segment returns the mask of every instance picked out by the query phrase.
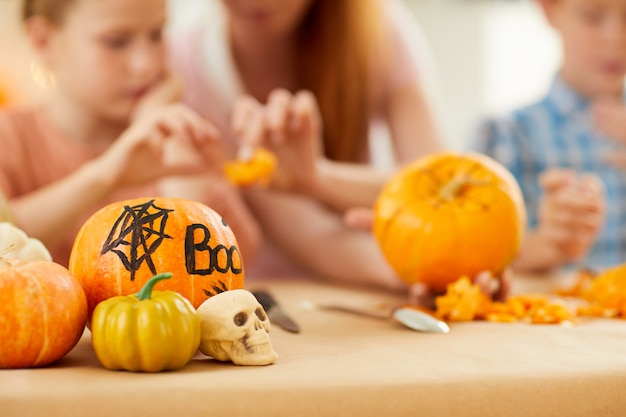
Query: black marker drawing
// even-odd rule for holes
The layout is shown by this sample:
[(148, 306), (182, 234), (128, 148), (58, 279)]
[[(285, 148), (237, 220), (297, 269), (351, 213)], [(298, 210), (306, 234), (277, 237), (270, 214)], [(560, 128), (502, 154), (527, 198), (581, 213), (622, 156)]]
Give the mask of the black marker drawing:
[[(185, 241), (185, 255), (187, 272), (191, 274), (208, 275), (216, 271), (223, 273), (230, 271), (235, 274), (239, 274), (243, 271), (243, 267), (240, 252), (236, 246), (226, 247), (225, 245), (219, 244), (213, 248), (209, 244), (211, 233), (207, 226), (200, 224), (192, 224), (187, 227)], [(205, 268), (199, 267), (196, 262), (196, 255), (200, 252), (208, 252), (209, 258), (208, 266)], [(199, 230), (204, 234), (199, 243), (195, 241), (196, 235), (195, 230)], [(220, 251), (224, 253), (225, 263), (221, 266), (219, 260)]]
[(116, 221), (101, 251), (102, 255), (110, 251), (118, 255), (124, 266), (131, 273), (131, 281), (134, 281), (135, 275), (145, 261), (153, 275), (157, 273), (151, 256), (165, 239), (173, 238), (165, 233), (165, 229), (169, 213), (175, 210), (160, 208), (154, 204), (154, 199), (132, 207), (125, 205), (124, 210)]
[(224, 282), (220, 280), (217, 285), (213, 285), (212, 288), (212, 292), (211, 290), (203, 289), (203, 291), (206, 295), (210, 297), (229, 290), (227, 286)]

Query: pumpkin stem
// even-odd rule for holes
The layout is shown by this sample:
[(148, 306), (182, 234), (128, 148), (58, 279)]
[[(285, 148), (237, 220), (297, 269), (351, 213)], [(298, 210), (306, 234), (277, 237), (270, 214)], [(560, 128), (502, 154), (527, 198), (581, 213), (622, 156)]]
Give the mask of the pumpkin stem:
[(136, 295), (137, 299), (140, 301), (150, 299), (152, 294), (153, 288), (157, 282), (167, 279), (171, 278), (172, 274), (173, 273), (166, 272), (160, 273), (155, 275), (147, 281), (144, 285)]
[(458, 174), (444, 185), (440, 190), (440, 198), (448, 202), (454, 200), (459, 194), (463, 187), (470, 185), (475, 186), (485, 185), (489, 183), (489, 181), (483, 180), (477, 180), (470, 177), (464, 174)]

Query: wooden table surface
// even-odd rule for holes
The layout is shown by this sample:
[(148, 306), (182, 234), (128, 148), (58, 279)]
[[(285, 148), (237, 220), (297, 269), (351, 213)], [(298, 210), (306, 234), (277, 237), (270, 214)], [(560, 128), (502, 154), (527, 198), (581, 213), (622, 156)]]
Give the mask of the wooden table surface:
[[(218, 362), (199, 353), (184, 369), (174, 372), (149, 374), (107, 371), (100, 366), (90, 345), (90, 335), (87, 331), (75, 349), (55, 365), (40, 369), (0, 370), (0, 417), (54, 416), (226, 416), (392, 416), (626, 416), (626, 321), (598, 319), (578, 322), (571, 326), (491, 323), (483, 322), (453, 323), (449, 334), (428, 334), (412, 331), (395, 323), (328, 311), (303, 309), (303, 302), (342, 302), (360, 306), (400, 303), (402, 299), (389, 294), (301, 281), (283, 281), (264, 284), (302, 327), (301, 334), (290, 334), (274, 325), (271, 333), (272, 343), (279, 356), (278, 361), (271, 366), (247, 367)], [(547, 278), (518, 278), (515, 292), (550, 291), (555, 282)]]

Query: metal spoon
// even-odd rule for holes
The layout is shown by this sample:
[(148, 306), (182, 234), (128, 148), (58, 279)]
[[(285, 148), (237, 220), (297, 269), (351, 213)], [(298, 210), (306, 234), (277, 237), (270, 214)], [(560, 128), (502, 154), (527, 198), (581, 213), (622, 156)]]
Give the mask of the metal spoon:
[(317, 304), (310, 302), (302, 302), (303, 308), (317, 308), (322, 310), (337, 311), (383, 320), (388, 320), (393, 319), (407, 327), (413, 330), (425, 332), (440, 333), (447, 333), (451, 330), (446, 323), (425, 312), (421, 311), (417, 308), (409, 305), (405, 305), (394, 308), (390, 311), (386, 312), (377, 312), (336, 304)]
[(450, 329), (448, 325), (444, 322), (427, 313), (421, 311), (410, 306), (402, 306), (393, 310), (393, 317), (402, 324), (414, 330), (426, 332), (441, 333), (449, 333)]

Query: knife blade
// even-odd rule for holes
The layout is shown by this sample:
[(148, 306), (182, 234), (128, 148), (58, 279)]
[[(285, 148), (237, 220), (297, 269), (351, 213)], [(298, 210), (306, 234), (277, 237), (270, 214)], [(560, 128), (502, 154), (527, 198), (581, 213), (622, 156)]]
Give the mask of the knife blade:
[(300, 329), (299, 325), (285, 313), (283, 309), (269, 292), (261, 290), (257, 291), (251, 291), (261, 305), (262, 306), (271, 322), (292, 333), (299, 333)]

